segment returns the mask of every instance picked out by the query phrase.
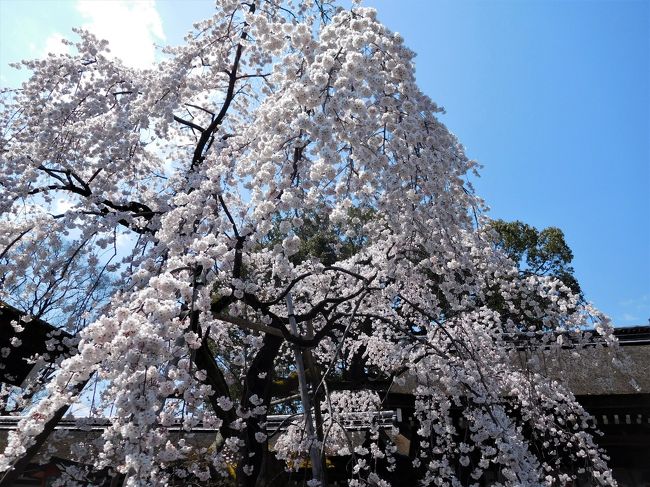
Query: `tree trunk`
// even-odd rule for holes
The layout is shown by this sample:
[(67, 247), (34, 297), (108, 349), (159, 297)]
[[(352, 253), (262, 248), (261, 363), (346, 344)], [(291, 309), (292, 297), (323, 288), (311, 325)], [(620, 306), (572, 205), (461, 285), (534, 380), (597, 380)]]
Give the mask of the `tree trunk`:
[[(277, 336), (266, 334), (262, 346), (255, 357), (246, 375), (241, 402), (243, 411), (252, 411), (256, 406), (251, 403), (250, 398), (254, 395), (263, 400), (262, 406), (269, 407), (271, 398), (270, 393), (275, 359), (284, 340)], [(265, 423), (266, 412), (261, 416), (250, 416), (244, 421), (245, 427), (241, 435), (244, 445), (239, 455), (240, 460), (237, 469), (237, 482), (240, 487), (255, 487), (260, 481), (263, 486), (263, 475), (262, 468), (268, 449), (267, 441), (259, 442), (255, 437), (256, 433), (262, 433), (266, 435), (266, 431), (260, 428), (260, 423)]]

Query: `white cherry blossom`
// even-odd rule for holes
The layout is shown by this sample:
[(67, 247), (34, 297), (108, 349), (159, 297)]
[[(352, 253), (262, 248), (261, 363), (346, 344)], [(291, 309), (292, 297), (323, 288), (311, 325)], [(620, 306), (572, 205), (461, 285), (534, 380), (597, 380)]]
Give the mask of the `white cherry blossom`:
[[(197, 23), (181, 46), (164, 48), (164, 61), (149, 69), (132, 68), (107, 55), (106, 43), (79, 29), (73, 52), (20, 63), (33, 74), (19, 90), (5, 90), (1, 99), (0, 268), (2, 301), (29, 304), (31, 316), (57, 322), (79, 341), (66, 342), (73, 352), (55, 359), (56, 372), (39, 401), (28, 411), (0, 457), (0, 471), (10, 469), (57, 413), (73, 402), (93, 377), (106, 385), (92, 404), (111, 418), (100, 439), (86, 444), (80, 462), (125, 474), (127, 485), (164, 485), (173, 476), (203, 483), (212, 475), (228, 475), (228, 458), (236, 458), (239, 485), (254, 486), (268, 448), (267, 415), (274, 411), (272, 385), (293, 371), (292, 346), (309, 350), (321, 376), (311, 385), (331, 429), (319, 445), (333, 454), (353, 454), (352, 485), (390, 485), (375, 468), (378, 460), (395, 463), (394, 446), (379, 441), (379, 428), (369, 425), (367, 446), (352, 444), (336, 422), (343, 411), (379, 412), (388, 387), (409, 387), (414, 396), (419, 450), (411, 462), (423, 485), (458, 485), (461, 466), (477, 481), (490, 469), (500, 471), (502, 485), (562, 485), (584, 472), (599, 485), (614, 484), (585, 413), (568, 389), (535, 371), (534, 355), (524, 366), (512, 360), (513, 338), (525, 332), (528, 342), (559, 351), (564, 341), (584, 342), (583, 329), (594, 326), (603, 344), (614, 345), (608, 321), (554, 278), (519, 277), (516, 266), (496, 249), (485, 226), (484, 205), (464, 181), (477, 167), (436, 115), (442, 111), (415, 83), (413, 55), (400, 36), (379, 23), (375, 10), (357, 6), (347, 10), (326, 2), (217, 0), (214, 17)], [(315, 439), (305, 437), (302, 425), (294, 421), (276, 442), (272, 454), (287, 461), (306, 454)], [(219, 439), (205, 452), (169, 433), (172, 423), (189, 432), (199, 424), (219, 427)], [(359, 390), (329, 391), (328, 385), (354, 373)], [(286, 296), (292, 294), (300, 338), (290, 332)], [(383, 393), (368, 388), (374, 379), (387, 383)]]

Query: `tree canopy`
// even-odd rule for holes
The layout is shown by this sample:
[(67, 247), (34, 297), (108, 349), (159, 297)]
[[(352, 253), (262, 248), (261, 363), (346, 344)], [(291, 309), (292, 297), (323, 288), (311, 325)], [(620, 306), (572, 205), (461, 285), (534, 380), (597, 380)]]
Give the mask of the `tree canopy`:
[[(21, 63), (32, 74), (19, 90), (4, 90), (1, 109), (0, 262), (4, 301), (21, 304), (38, 319), (54, 316), (78, 338), (76, 353), (61, 361), (43, 396), (28, 412), (0, 458), (0, 470), (10, 470), (38, 440), (51, 418), (60, 417), (91, 380), (103, 384), (91, 407), (112, 418), (99, 439), (84, 443), (79, 459), (95, 469), (123, 473), (127, 485), (162, 485), (178, 479), (207, 484), (210, 478), (228, 482), (235, 464), (238, 485), (265, 485), (265, 458), (276, 456), (295, 469), (313, 444), (333, 455), (352, 455), (348, 485), (388, 485), (396, 448), (370, 425), (369, 443), (354, 446), (339, 425), (344, 411), (382, 411), (382, 397), (393, 384), (412, 383), (419, 450), (409, 463), (422, 485), (467, 485), (496, 470), (500, 485), (561, 485), (582, 474), (605, 486), (614, 481), (589, 432), (588, 416), (565, 387), (511, 361), (513, 333), (557, 349), (563, 342), (548, 329), (577, 333), (589, 324), (611, 344), (608, 322), (558, 278), (571, 257), (560, 234), (495, 223), (503, 242), (495, 245), (492, 229), (465, 177), (476, 169), (457, 140), (436, 117), (442, 111), (415, 83), (413, 52), (367, 8), (344, 9), (323, 1), (217, 1), (213, 17), (196, 23), (181, 46), (164, 48), (164, 59), (152, 69), (133, 69), (110, 57), (106, 43), (79, 29), (74, 52)], [(294, 348), (304, 355), (315, 407), (325, 431), (309, 438), (299, 420), (270, 446), (266, 418), (283, 401), (281, 384), (295, 374)], [(167, 427), (178, 422), (188, 432), (199, 425), (216, 427), (221, 433), (211, 448), (194, 449)], [(331, 387), (335, 379), (349, 379), (357, 388)], [(520, 273), (516, 264), (524, 259), (531, 272)]]
[(569, 265), (573, 259), (573, 252), (565, 241), (563, 231), (556, 227), (548, 227), (540, 231), (536, 228), (520, 221), (508, 222), (501, 220), (494, 220), (489, 224), (498, 233), (497, 244), (514, 262), (519, 264), (521, 273), (542, 276), (546, 275), (558, 278), (576, 294), (581, 294), (581, 288), (574, 274), (574, 269)]

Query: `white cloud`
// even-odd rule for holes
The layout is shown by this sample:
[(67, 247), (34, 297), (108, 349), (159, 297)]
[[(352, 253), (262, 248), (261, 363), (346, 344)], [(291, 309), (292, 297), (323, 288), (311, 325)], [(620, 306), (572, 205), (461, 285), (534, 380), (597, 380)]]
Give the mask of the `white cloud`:
[(619, 303), (625, 310), (622, 315), (623, 324), (647, 324), (650, 319), (650, 294), (643, 294), (636, 297), (624, 300)]
[(121, 59), (127, 65), (140, 68), (149, 67), (154, 63), (156, 54), (154, 42), (166, 40), (161, 18), (155, 4), (155, 0), (140, 0), (136, 1), (120, 0), (78, 0), (76, 7), (85, 21), (83, 28), (89, 30), (99, 38), (109, 40), (109, 48), (114, 56)]
[(116, 240), (116, 245), (119, 252), (128, 252), (135, 245), (137, 240), (134, 234), (128, 233), (118, 233)]
[(51, 35), (47, 38), (45, 42), (45, 46), (43, 50), (43, 56), (44, 56), (50, 53), (55, 54), (64, 54), (69, 52), (70, 46), (62, 43), (62, 40), (65, 38), (58, 32)]
[(622, 321), (626, 324), (639, 322), (640, 321), (639, 317), (633, 314), (627, 313), (623, 313), (622, 317)]
[(647, 308), (650, 304), (650, 294), (644, 294), (633, 298), (627, 299), (620, 302), (621, 305), (632, 308), (637, 309)]
[(74, 202), (69, 198), (65, 198), (63, 197), (56, 200), (54, 207), (54, 212), (57, 214), (62, 214), (74, 207)]

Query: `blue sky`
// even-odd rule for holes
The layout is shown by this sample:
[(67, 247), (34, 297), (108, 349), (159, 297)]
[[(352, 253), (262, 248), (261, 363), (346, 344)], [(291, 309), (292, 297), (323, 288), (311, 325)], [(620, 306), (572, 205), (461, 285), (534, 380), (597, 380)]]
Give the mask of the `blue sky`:
[[(417, 75), (421, 88), (448, 111), (441, 118), (465, 145), (468, 154), (484, 165), (480, 178), (473, 183), (492, 209), (491, 217), (522, 220), (538, 227), (560, 226), (574, 252), (576, 273), (587, 297), (619, 325), (646, 324), (650, 314), (650, 1), (643, 0), (444, 1), (440, 0), (367, 0), (365, 4), (378, 8), (380, 20), (403, 35), (408, 46), (416, 52)], [(134, 65), (147, 65), (156, 57), (150, 43), (178, 43), (193, 22), (211, 14), (212, 0), (67, 1), (45, 0), (0, 0), (0, 85), (17, 85), (21, 78), (5, 65), (25, 57), (36, 57), (60, 47), (60, 36), (70, 36), (72, 26), (85, 25), (113, 43), (113, 52)]]

